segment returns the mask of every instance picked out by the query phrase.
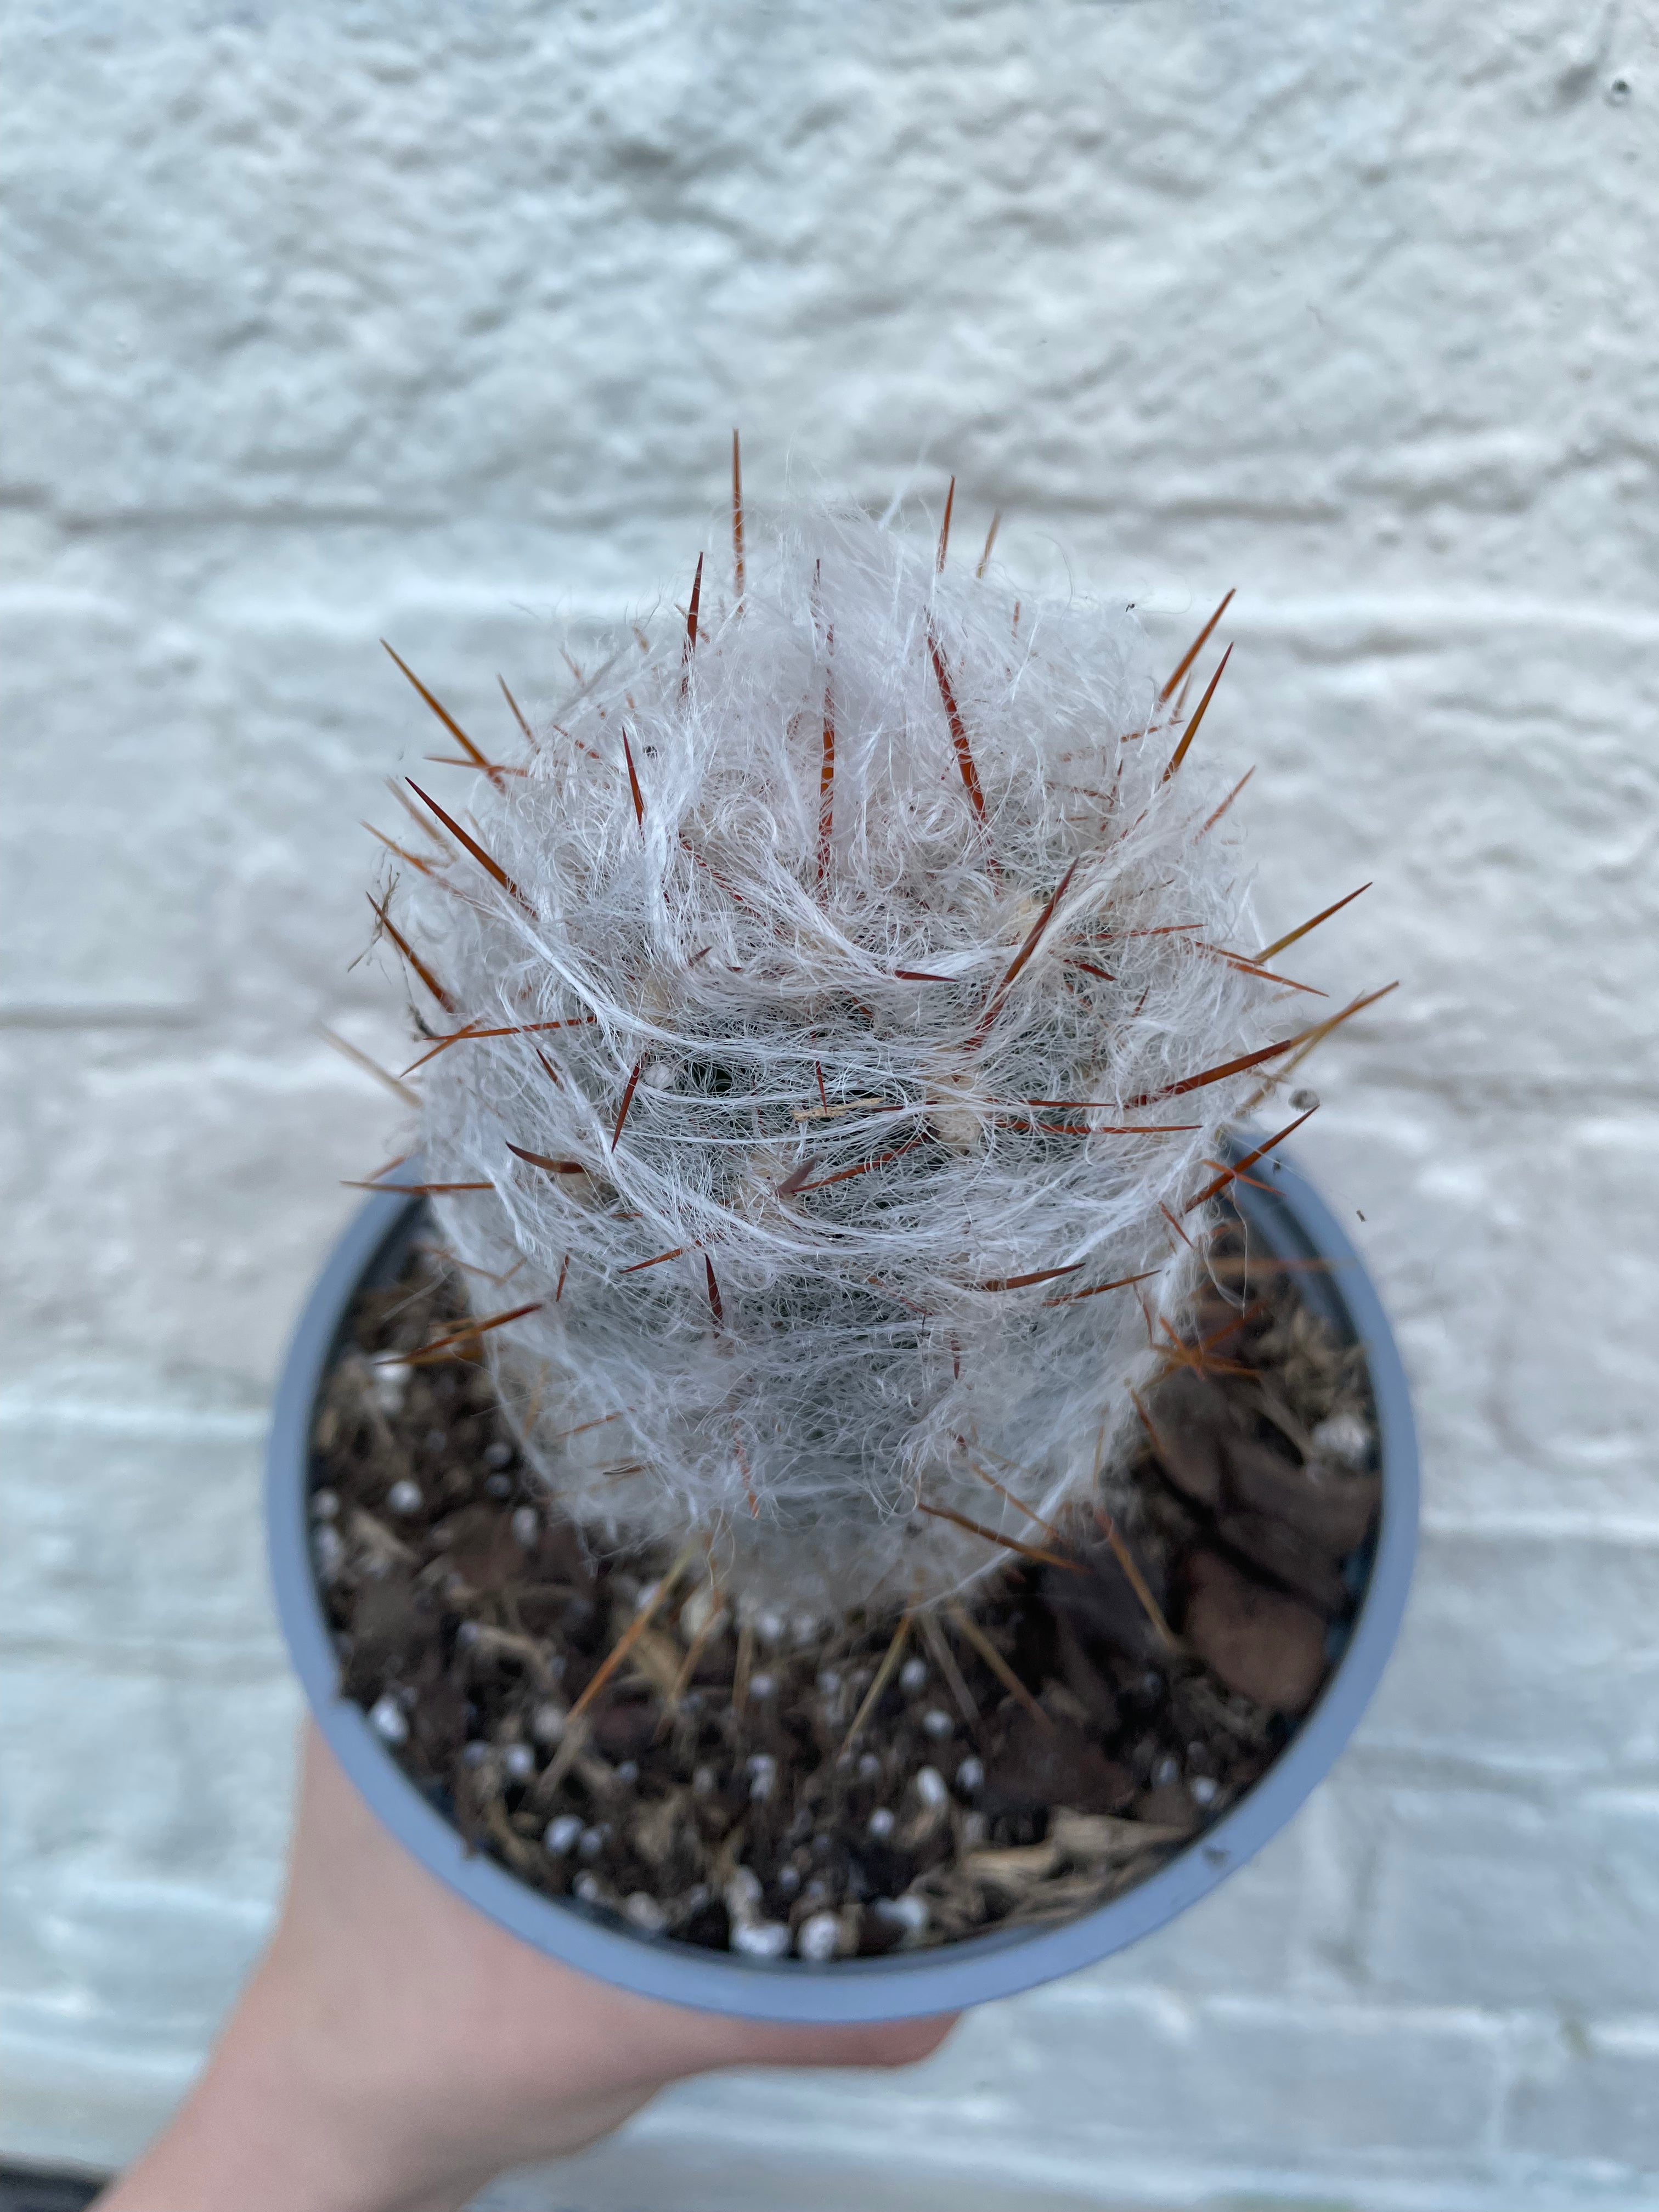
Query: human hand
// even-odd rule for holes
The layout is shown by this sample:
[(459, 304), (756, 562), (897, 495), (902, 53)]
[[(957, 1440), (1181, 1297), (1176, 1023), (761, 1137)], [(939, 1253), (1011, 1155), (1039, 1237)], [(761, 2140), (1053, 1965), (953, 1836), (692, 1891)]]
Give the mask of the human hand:
[(945, 2038), (951, 2020), (826, 2028), (781, 2027), (694, 2012), (619, 1990), (545, 1957), (498, 1928), (411, 1859), (369, 1812), (312, 1725), (307, 1727), (287, 1893), (276, 1930), (197, 2087), (165, 2135), (98, 2202), (94, 2212), (454, 2212), (495, 2174), (516, 2165), (570, 2154), (615, 2128), (672, 2081), (736, 2065), (898, 2066), (927, 2057)]

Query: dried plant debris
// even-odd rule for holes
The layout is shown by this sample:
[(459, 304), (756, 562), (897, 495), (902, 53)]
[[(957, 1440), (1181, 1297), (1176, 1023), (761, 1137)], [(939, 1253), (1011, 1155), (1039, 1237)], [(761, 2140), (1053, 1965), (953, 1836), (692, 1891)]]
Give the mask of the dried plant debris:
[(1222, 1232), (1189, 1332), (1141, 1401), (1144, 1436), (1118, 1521), (1076, 1510), (963, 1605), (835, 1623), (723, 1601), (718, 1544), (665, 1557), (598, 1553), (550, 1507), (519, 1455), (475, 1337), (452, 1335), (467, 1310), (447, 1255), (417, 1244), (396, 1285), (360, 1296), (316, 1425), (313, 1554), (339, 1654), (343, 1684), (410, 1778), (468, 1838), (539, 1891), (615, 1917), (637, 1930), (708, 1948), (818, 1961), (949, 1942), (985, 1928), (1067, 1918), (1139, 1882), (1233, 1803), (1267, 1768), (1320, 1689), (1363, 1583), (1380, 1489), (1364, 1361), (1302, 1303), (1295, 1274), (1245, 1259), (1237, 1231)]

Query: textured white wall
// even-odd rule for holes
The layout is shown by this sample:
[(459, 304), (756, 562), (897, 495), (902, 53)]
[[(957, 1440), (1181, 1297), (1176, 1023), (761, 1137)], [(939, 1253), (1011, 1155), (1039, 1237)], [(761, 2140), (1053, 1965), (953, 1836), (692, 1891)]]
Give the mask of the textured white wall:
[[(1075, 2206), (1285, 2201), (1426, 2212), (1650, 2205), (1659, 2177), (1659, 1538), (1650, 1279), (1659, 1229), (1659, 1001), (1654, 992), (1659, 14), (1551, 0), (945, 4), (290, 5), (10, 0), (3, 775), (4, 1348), (5, 2149), (94, 2161), (122, 2155), (168, 2108), (266, 1925), (282, 1847), (295, 1699), (266, 1608), (254, 1504), (263, 1407), (292, 1313), (396, 1111), (313, 1037), (319, 1018), (395, 1053), (395, 992), (356, 953), (379, 777), (433, 734), (374, 641), (386, 634), (482, 731), (503, 733), (495, 669), (536, 697), (558, 688), (547, 622), (684, 583), (739, 421), (757, 496), (794, 476), (882, 500), (908, 470), (931, 501), (957, 470), (963, 543), (1001, 506), (1010, 561), (1077, 568), (1139, 602), (1172, 647), (1232, 582), (1240, 648), (1203, 740), (1261, 767), (1246, 799), (1270, 922), (1286, 927), (1369, 875), (1377, 887), (1309, 951), (1316, 981), (1405, 984), (1328, 1059), (1304, 1157), (1349, 1212), (1392, 1307), (1420, 1396), (1427, 1540), (1404, 1649), (1358, 1746), (1287, 1835), (1198, 1912), (1099, 1970), (977, 2017), (923, 2074), (875, 2085), (736, 2081), (672, 2100), (559, 2201)], [(787, 2179), (805, 2144), (830, 2179)]]

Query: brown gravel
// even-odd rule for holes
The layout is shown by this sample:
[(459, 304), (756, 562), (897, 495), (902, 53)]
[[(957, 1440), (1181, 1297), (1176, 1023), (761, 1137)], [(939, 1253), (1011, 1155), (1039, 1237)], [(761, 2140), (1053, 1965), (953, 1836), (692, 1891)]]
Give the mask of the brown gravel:
[[(975, 1590), (971, 1611), (835, 1624), (718, 1608), (700, 1548), (666, 1591), (663, 1558), (595, 1555), (537, 1488), (477, 1357), (402, 1361), (465, 1312), (453, 1278), (430, 1248), (416, 1245), (395, 1285), (360, 1295), (314, 1430), (313, 1549), (348, 1695), (362, 1705), (406, 1772), (470, 1838), (539, 1890), (693, 1945), (822, 1959), (951, 1942), (990, 1924), (1066, 1918), (1143, 1879), (1260, 1778), (1317, 1693), (1357, 1588), (1379, 1492), (1363, 1365), (1298, 1300), (1295, 1277), (1250, 1270), (1249, 1304), (1215, 1289), (1200, 1303), (1190, 1353), (1153, 1390), (1118, 1526), (1077, 1514), (1065, 1529), (1073, 1570), (1018, 1563)], [(1221, 1280), (1243, 1279), (1238, 1246), (1224, 1235), (1216, 1249)], [(588, 1688), (629, 1632), (633, 1639), (595, 1693)]]

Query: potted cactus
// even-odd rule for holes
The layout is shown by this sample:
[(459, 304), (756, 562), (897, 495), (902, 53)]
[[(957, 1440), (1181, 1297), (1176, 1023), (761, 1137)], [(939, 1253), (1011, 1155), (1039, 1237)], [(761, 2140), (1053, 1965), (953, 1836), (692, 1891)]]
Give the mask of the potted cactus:
[(514, 714), (514, 757), (487, 755), (436, 702), (465, 795), (411, 778), (374, 925), (408, 981), (420, 1127), (319, 1285), (295, 1345), (272, 1439), (271, 1544), (284, 1622), (322, 1723), (362, 1787), (426, 1861), (529, 1940), (629, 1985), (691, 2002), (796, 2019), (891, 2016), (1002, 1992), (1115, 1948), (1206, 1888), (1285, 1817), (1348, 1732), (1390, 1644), (1409, 1571), (1415, 1506), (1409, 1416), (1385, 1322), (1337, 1229), (1277, 1147), (1317, 1103), (1297, 1092), (1284, 1125), (1247, 1140), (1236, 1129), (1340, 1019), (1257, 945), (1227, 813), (1233, 794), (1196, 744), (1225, 659), (1187, 708), (1215, 622), (1161, 683), (1132, 613), (1021, 593), (989, 561), (950, 562), (950, 503), (936, 545), (827, 509), (783, 517), (750, 565), (734, 469), (732, 576), (718, 590), (700, 559), (684, 605), (632, 628), (545, 720)]

